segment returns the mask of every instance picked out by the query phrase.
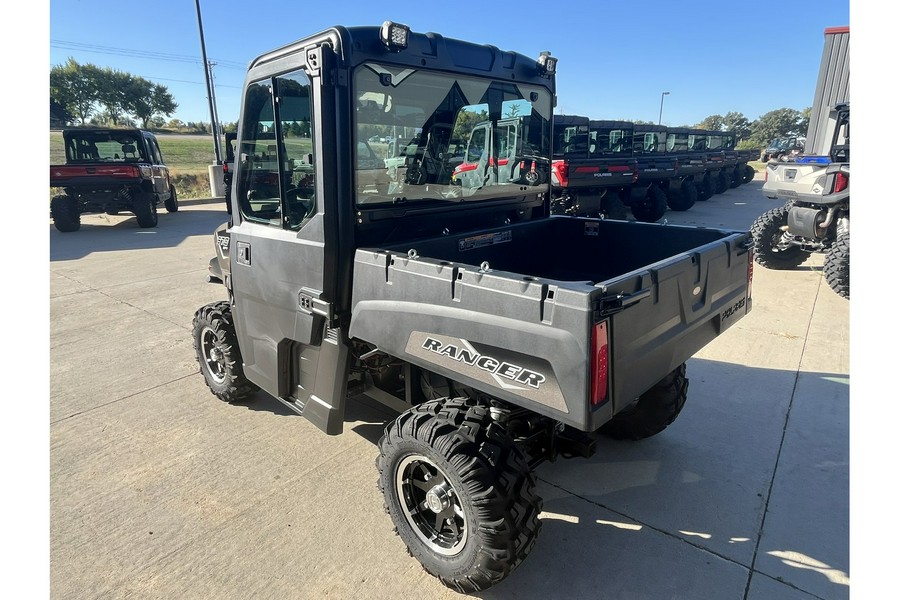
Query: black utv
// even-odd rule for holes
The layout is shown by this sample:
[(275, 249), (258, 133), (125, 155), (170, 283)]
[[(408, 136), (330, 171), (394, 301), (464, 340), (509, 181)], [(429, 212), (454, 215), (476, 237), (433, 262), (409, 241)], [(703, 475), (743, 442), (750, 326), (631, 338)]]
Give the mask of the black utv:
[(80, 229), (80, 215), (84, 213), (98, 213), (117, 214), (121, 211), (133, 212), (141, 228), (155, 227), (157, 223), (157, 205), (163, 203), (168, 212), (176, 212), (178, 208), (177, 193), (168, 168), (164, 162), (154, 133), (137, 129), (78, 128), (63, 131), (66, 160), (65, 165), (50, 165), (50, 187), (63, 188), (64, 194), (52, 198), (50, 208), (55, 227), (62, 232), (71, 232)]
[(623, 220), (627, 218), (626, 202), (629, 198), (630, 188), (637, 176), (636, 162), (633, 157), (631, 148), (632, 126), (631, 122), (591, 120), (587, 117), (568, 115), (554, 115), (554, 133), (551, 177), (552, 189), (551, 209), (553, 214), (564, 214), (574, 216), (599, 216)]

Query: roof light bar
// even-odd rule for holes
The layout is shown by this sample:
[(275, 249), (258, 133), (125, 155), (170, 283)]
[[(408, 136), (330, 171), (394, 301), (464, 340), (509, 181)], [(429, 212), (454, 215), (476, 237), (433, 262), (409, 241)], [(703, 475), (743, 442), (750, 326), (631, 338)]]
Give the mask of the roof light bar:
[(410, 28), (408, 26), (390, 21), (386, 21), (381, 25), (380, 35), (381, 41), (389, 50), (397, 52), (406, 49), (408, 46)]
[(540, 54), (537, 62), (540, 71), (547, 77), (555, 75), (557, 68), (558, 58), (552, 57), (550, 51), (545, 51)]

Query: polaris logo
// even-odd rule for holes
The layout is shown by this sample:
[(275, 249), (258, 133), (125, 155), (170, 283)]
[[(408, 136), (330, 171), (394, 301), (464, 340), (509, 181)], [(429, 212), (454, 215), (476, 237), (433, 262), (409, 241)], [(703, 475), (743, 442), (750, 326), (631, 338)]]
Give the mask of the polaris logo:
[(460, 340), (468, 347), (460, 347), (450, 344), (444, 344), (438, 340), (429, 337), (422, 343), (422, 348), (429, 351), (478, 368), (491, 374), (497, 376), (526, 385), (537, 390), (546, 379), (545, 376), (537, 372), (529, 370), (509, 362), (499, 360), (489, 356), (481, 355), (464, 340)]

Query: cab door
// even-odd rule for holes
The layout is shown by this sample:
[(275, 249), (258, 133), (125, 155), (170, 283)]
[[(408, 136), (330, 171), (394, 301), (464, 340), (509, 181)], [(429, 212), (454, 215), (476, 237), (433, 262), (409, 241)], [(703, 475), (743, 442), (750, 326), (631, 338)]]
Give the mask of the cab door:
[(247, 378), (330, 434), (341, 432), (349, 348), (340, 328), (331, 328), (334, 297), (332, 270), (326, 269), (328, 252), (334, 253), (333, 243), (326, 244), (327, 223), (324, 208), (325, 183), (322, 177), (322, 117), (315, 108), (321, 105), (322, 88), (319, 77), (310, 77), (302, 66), (297, 69), (296, 56), (268, 64), (267, 69), (277, 69), (280, 62), (284, 71), (260, 77), (246, 86), (235, 161), (235, 193), (238, 209), (231, 232), (231, 267), (230, 284), (233, 295), (235, 324)]

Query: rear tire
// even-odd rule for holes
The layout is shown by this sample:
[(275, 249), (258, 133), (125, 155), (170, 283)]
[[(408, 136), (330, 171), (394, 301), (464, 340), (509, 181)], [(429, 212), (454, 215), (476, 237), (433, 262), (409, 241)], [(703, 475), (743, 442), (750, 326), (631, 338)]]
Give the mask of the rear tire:
[(788, 206), (783, 206), (766, 212), (759, 216), (752, 225), (750, 231), (754, 246), (754, 258), (757, 263), (764, 267), (777, 270), (795, 268), (804, 262), (807, 257), (806, 252), (798, 246), (786, 243), (786, 236), (790, 235), (781, 229), (787, 222)]
[(698, 196), (698, 192), (696, 187), (692, 181), (683, 181), (677, 194), (670, 193), (668, 197), (668, 207), (675, 211), (685, 211), (690, 209), (695, 203)]
[(172, 213), (177, 212), (179, 208), (176, 189), (175, 191), (174, 186), (170, 186), (170, 197), (165, 202), (165, 207), (168, 213)]
[(823, 268), (825, 278), (830, 287), (840, 296), (849, 299), (850, 295), (850, 234), (847, 232), (838, 236), (836, 241), (829, 249), (826, 255)]
[(77, 199), (67, 195), (60, 195), (51, 199), (50, 206), (50, 210), (54, 225), (59, 232), (72, 232), (77, 231), (80, 227), (80, 213)]
[(664, 378), (630, 405), (618, 413), (598, 431), (602, 434), (615, 439), (641, 440), (656, 435), (668, 427), (679, 415), (686, 401), (688, 385), (686, 374), (686, 365), (682, 363)]
[(729, 186), (730, 180), (725, 170), (723, 169), (718, 172), (716, 182), (715, 193), (719, 194), (723, 193), (727, 190)]
[(698, 188), (698, 194), (697, 201), (705, 201), (711, 198), (715, 193), (715, 184), (712, 175), (706, 172)]
[(749, 165), (745, 165), (744, 168), (743, 179), (743, 183), (747, 183), (751, 182), (754, 178), (756, 173), (755, 169)]
[(138, 225), (142, 228), (149, 228), (156, 227), (158, 223), (157, 207), (154, 201), (154, 195), (149, 193), (137, 193), (132, 200), (132, 212), (135, 214)]
[(730, 181), (730, 188), (734, 189), (740, 186), (742, 182), (743, 178), (743, 171), (740, 166), (736, 166), (731, 172)]
[(376, 462), (379, 473), (379, 487), (384, 495), (386, 510), (395, 524), (395, 531), (424, 569), (460, 594), (484, 590), (502, 581), (523, 561), (534, 546), (541, 524), (538, 518), (543, 503), (535, 492), (535, 479), (525, 457), (503, 428), (490, 417), (490, 407), (469, 398), (441, 398), (423, 403), (406, 411), (387, 427), (378, 444), (380, 452)]
[(666, 213), (667, 201), (666, 194), (656, 186), (652, 186), (642, 198), (638, 200), (632, 200), (631, 207), (632, 213), (637, 220), (645, 222), (656, 222)]
[(214, 395), (221, 400), (230, 403), (249, 402), (260, 388), (247, 379), (243, 371), (243, 363), (232, 318), (230, 305), (225, 300), (205, 305), (195, 313), (192, 326), (193, 344), (197, 361), (206, 384)]
[(601, 200), (601, 210), (607, 218), (615, 220), (627, 220), (628, 214), (627, 208), (621, 197), (620, 192), (608, 191)]

